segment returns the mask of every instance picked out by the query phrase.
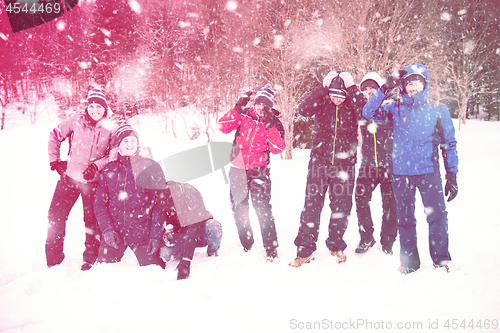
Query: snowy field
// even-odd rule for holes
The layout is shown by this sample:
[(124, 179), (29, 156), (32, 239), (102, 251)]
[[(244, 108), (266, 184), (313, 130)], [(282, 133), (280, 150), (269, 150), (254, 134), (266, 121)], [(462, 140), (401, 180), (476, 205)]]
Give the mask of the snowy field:
[[(294, 150), (294, 160), (282, 160), (279, 155), (272, 158), (271, 171), (273, 185), (272, 200), (279, 241), (279, 258), (272, 263), (265, 262), (259, 228), (255, 215), (251, 215), (256, 242), (252, 250), (246, 254), (239, 243), (229, 204), (229, 189), (220, 170), (190, 182), (200, 190), (210, 211), (223, 225), (224, 234), (218, 258), (208, 258), (204, 249), (197, 249), (189, 279), (177, 282), (174, 262), (165, 270), (155, 267), (139, 267), (133, 254), (128, 249), (122, 263), (98, 265), (83, 273), (81, 269), (84, 235), (81, 202), (77, 202), (68, 220), (64, 263), (50, 269), (46, 267), (44, 250), (48, 208), (58, 176), (56, 172), (50, 171), (47, 153), (47, 135), (58, 121), (43, 120), (36, 125), (26, 125), (0, 131), (0, 153), (3, 162), (0, 168), (0, 332), (52, 333), (171, 332), (271, 332), (317, 331), (368, 332), (500, 332), (500, 269), (497, 265), (500, 236), (499, 200), (500, 140), (500, 122), (469, 121), (459, 132), (456, 121), (459, 159), (459, 195), (448, 205), (451, 261), (451, 273), (433, 269), (428, 251), (427, 226), (418, 194), (417, 203), (419, 244), (422, 266), (420, 270), (405, 277), (397, 272), (399, 247), (397, 241), (393, 257), (382, 253), (379, 243), (381, 205), (379, 189), (375, 192), (372, 207), (378, 244), (363, 256), (354, 253), (359, 237), (354, 206), (346, 236), (348, 261), (340, 266), (325, 247), (329, 211), (327, 203), (323, 212), (316, 260), (300, 268), (292, 268), (287, 265), (297, 255), (293, 242), (298, 230), (300, 213), (303, 206), (309, 150)], [(196, 141), (176, 139), (161, 133), (159, 120), (143, 118), (134, 123), (140, 133), (141, 145), (151, 146), (155, 159), (205, 144), (203, 137)], [(217, 133), (213, 141), (232, 141), (233, 135)]]

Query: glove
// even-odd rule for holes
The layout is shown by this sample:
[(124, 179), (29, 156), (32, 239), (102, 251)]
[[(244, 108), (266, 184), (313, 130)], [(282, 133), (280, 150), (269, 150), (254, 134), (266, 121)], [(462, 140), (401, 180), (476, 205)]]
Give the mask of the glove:
[(97, 171), (98, 171), (98, 168), (95, 163), (93, 163), (83, 172), (83, 176), (84, 180), (88, 181), (92, 180), (95, 176)]
[(156, 253), (159, 249), (161, 245), (161, 243), (159, 240), (155, 239), (150, 239), (147, 246), (147, 250), (146, 250), (148, 255), (152, 255)]
[(252, 95), (252, 91), (248, 91), (242, 95), (239, 99), (235, 105), (235, 109), (240, 113), (244, 110), (243, 109), (250, 100), (250, 96)]
[(403, 70), (398, 70), (400, 71), (393, 71), (388, 77), (386, 81), (382, 86), (381, 88), (380, 88), (383, 93), (386, 94), (390, 91), (396, 87), (400, 85), (400, 81), (403, 76), (407, 74), (407, 71)]
[(336, 71), (332, 71), (328, 73), (323, 80), (323, 86), (326, 90), (327, 89), (330, 87), (332, 80), (338, 76), (340, 74)]
[(344, 85), (346, 89), (352, 86), (354, 86), (354, 80), (351, 74), (347, 72), (341, 72), (339, 75), (342, 80), (343, 80), (344, 84)]
[(445, 196), (449, 196), (447, 202), (449, 202), (454, 199), (457, 195), (458, 191), (457, 179), (456, 178), (456, 173), (451, 172), (447, 172), (446, 175)]
[(264, 121), (265, 129), (268, 130), (274, 127), (274, 121), (272, 109), (267, 106), (265, 106), (263, 110), (264, 116)]
[(105, 243), (112, 247), (116, 249), (118, 249), (119, 238), (117, 234), (111, 229), (106, 229), (108, 230), (104, 231), (103, 235)]
[(57, 171), (57, 173), (61, 176), (63, 175), (67, 168), (67, 161), (53, 161), (55, 162), (51, 162), (50, 165), (52, 171)]

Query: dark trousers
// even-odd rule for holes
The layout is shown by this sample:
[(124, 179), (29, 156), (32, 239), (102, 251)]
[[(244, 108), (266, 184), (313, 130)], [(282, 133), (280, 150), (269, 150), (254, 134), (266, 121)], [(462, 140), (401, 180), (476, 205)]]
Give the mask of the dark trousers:
[(441, 178), (439, 174), (426, 174), (413, 176), (395, 175), (392, 176), (393, 186), (398, 212), (398, 227), (400, 239), (401, 250), (400, 255), (401, 265), (405, 267), (416, 268), (420, 268), (420, 261), (418, 253), (417, 244), (415, 209), (415, 199), (416, 189), (419, 189), (427, 218), (429, 229), (429, 247), (431, 257), (434, 263), (438, 264), (443, 261), (447, 261), (451, 259), (448, 249), (448, 223)]
[(373, 222), (371, 214), (370, 203), (372, 198), (372, 194), (376, 187), (380, 184), (380, 188), (382, 199), (382, 206), (383, 210), (381, 227), (380, 240), (382, 246), (392, 246), (397, 236), (397, 208), (392, 186), (391, 177), (389, 173), (389, 167), (383, 167), (361, 166), (356, 182), (355, 195), (356, 208), (358, 220), (358, 224), (361, 241), (370, 241), (373, 237)]
[(128, 246), (123, 244), (123, 242), (119, 242), (118, 249), (111, 247), (103, 241), (100, 245), (99, 252), (97, 260), (98, 263), (113, 263), (120, 262), (123, 257), (127, 247), (130, 247), (137, 259), (140, 266), (155, 265), (165, 268), (165, 263), (160, 259), (158, 251), (152, 255), (147, 254), (147, 244), (133, 245)]
[(264, 248), (267, 250), (275, 249), (278, 245), (275, 223), (270, 202), (271, 198), (271, 189), (270, 168), (266, 166), (250, 170), (244, 170), (232, 167), (229, 172), (230, 186), (230, 195), (231, 205), (240, 240), (242, 246), (248, 249), (253, 245), (254, 241), (253, 233), (249, 217), (249, 197), (251, 197), (253, 206), (256, 212), (260, 227)]
[(63, 261), (64, 257), (63, 247), (64, 245), (66, 222), (70, 212), (76, 201), (80, 195), (82, 196), (85, 230), (86, 230), (85, 247), (83, 255), (83, 261), (93, 264), (96, 260), (99, 248), (101, 233), (94, 213), (93, 204), (95, 193), (97, 186), (97, 182), (89, 183), (81, 183), (65, 175), (63, 175), (57, 183), (48, 213), (48, 229), (45, 247), (47, 265), (51, 266), (59, 264)]
[[(210, 256), (217, 254), (220, 247), (222, 235), (223, 233), (221, 224), (217, 220), (211, 219), (205, 222), (201, 222), (202, 226), (197, 226), (199, 223), (183, 228), (182, 232), (173, 234), (171, 238), (168, 238), (166, 246), (162, 247), (160, 251), (160, 255), (164, 261), (178, 260), (182, 258), (187, 258), (192, 259), (196, 247), (207, 247), (207, 254)], [(188, 241), (189, 237), (190, 238), (195, 240)]]
[(354, 165), (339, 166), (327, 165), (316, 165), (310, 162), (307, 179), (304, 209), (301, 214), (298, 234), (294, 242), (297, 247), (297, 257), (307, 257), (313, 253), (316, 249), (316, 244), (318, 237), (320, 222), (320, 218), (327, 190), (328, 192), (331, 212), (329, 224), (329, 235), (326, 241), (327, 248), (331, 251), (343, 251), (347, 246), (342, 237), (347, 229), (348, 221), (352, 206), (352, 198), (355, 181), (355, 169)]

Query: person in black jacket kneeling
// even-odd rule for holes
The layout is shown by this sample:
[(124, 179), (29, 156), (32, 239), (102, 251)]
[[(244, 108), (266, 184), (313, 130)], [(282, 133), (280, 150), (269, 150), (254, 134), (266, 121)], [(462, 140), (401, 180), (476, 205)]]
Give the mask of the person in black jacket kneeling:
[(94, 201), (94, 211), (104, 239), (100, 246), (97, 263), (107, 263), (120, 262), (128, 246), (131, 248), (141, 266), (155, 264), (165, 268), (165, 263), (160, 259), (158, 251), (163, 243), (163, 226), (152, 219), (152, 212), (157, 200), (158, 190), (165, 188), (165, 177), (159, 164), (146, 156), (146, 151), (138, 148), (138, 134), (130, 125), (122, 125), (116, 130), (114, 143), (119, 149), (114, 148), (110, 159), (117, 158), (105, 166), (101, 173)]

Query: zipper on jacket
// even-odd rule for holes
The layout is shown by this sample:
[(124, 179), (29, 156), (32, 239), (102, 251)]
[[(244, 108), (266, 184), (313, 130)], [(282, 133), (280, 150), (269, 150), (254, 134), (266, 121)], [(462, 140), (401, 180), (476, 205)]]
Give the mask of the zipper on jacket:
[(334, 138), (333, 144), (332, 161), (332, 165), (334, 165), (335, 155), (336, 142), (337, 132), (338, 114), (338, 106), (336, 105), (335, 117), (335, 121)]
[[(123, 202), (124, 206), (123, 213), (123, 224), (125, 228), (127, 228), (126, 223), (126, 206), (127, 200), (125, 199), (128, 199), (128, 194), (127, 194), (127, 198), (124, 198)], [(127, 193), (126, 191), (126, 187), (128, 176), (128, 168), (126, 165), (126, 171), (124, 183), (123, 189), (124, 193)]]
[[(248, 170), (249, 168), (250, 156), (252, 145), (258, 130), (260, 122), (260, 120), (259, 120), (256, 125), (255, 129), (249, 143), (249, 147), (247, 155), (247, 159), (246, 168), (244, 169)], [(248, 136), (247, 139), (247, 141), (250, 136), (251, 131), (250, 131)], [(252, 129), (253, 125), (251, 128)]]
[[(378, 167), (377, 149), (376, 132), (376, 130), (373, 134), (374, 138), (374, 155), (376, 167)], [(375, 121), (373, 121), (374, 126), (375, 125)]]

